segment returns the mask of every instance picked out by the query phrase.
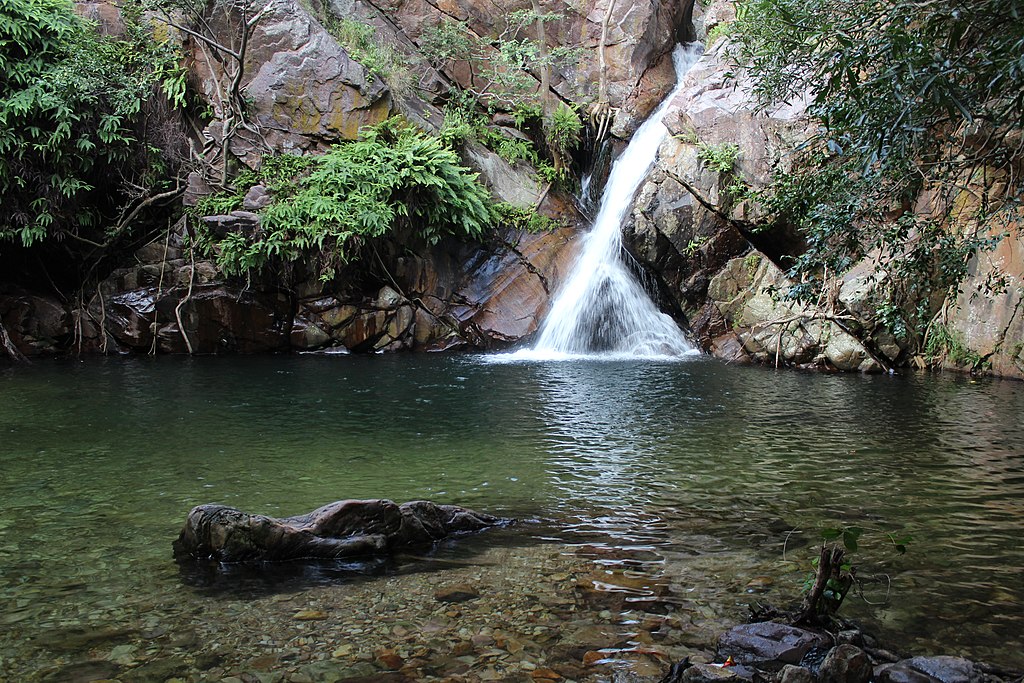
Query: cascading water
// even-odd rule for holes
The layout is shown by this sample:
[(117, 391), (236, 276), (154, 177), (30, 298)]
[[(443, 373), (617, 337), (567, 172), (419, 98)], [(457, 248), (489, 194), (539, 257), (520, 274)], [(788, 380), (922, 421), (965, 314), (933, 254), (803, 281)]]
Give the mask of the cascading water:
[(570, 356), (660, 357), (684, 355), (695, 351), (672, 319), (660, 311), (622, 259), (621, 225), (637, 189), (652, 167), (660, 145), (667, 135), (662, 119), (671, 102), (682, 87), (684, 75), (700, 57), (701, 44), (691, 43), (678, 46), (673, 54), (677, 85), (656, 110), (636, 132), (625, 150), (613, 164), (592, 230), (585, 236), (581, 251), (573, 270), (558, 294), (540, 331), (537, 343), (528, 355), (535, 358), (554, 358)]

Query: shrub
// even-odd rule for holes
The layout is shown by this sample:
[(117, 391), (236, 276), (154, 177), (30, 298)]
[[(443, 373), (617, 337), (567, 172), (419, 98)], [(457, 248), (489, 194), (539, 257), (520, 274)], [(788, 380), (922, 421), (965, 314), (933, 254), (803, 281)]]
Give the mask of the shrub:
[(442, 141), (393, 119), (363, 131), (358, 141), (339, 144), (323, 156), (306, 158), (285, 157), (265, 159), (259, 179), (267, 182), (275, 201), (260, 211), (261, 225), (255, 234), (232, 233), (213, 245), (220, 267), (230, 274), (248, 274), (261, 269), (273, 260), (288, 261), (319, 256), (322, 260), (322, 277), (330, 279), (333, 266), (357, 257), (361, 245), (401, 227), (412, 230), (419, 238), (433, 244), (446, 233), (469, 238), (480, 237), (491, 221), (489, 192)]
[[(157, 87), (177, 106), (184, 105), (185, 79), (176, 52), (166, 44), (154, 40), (148, 31), (127, 15), (128, 34), (122, 39), (102, 37), (76, 15), (68, 0), (4, 0), (0, 5), (0, 196), (4, 209), (0, 216), (0, 240), (18, 240), (26, 247), (53, 236), (73, 235), (107, 221), (131, 181), (137, 184), (146, 175), (133, 154), (135, 150), (151, 151), (138, 141), (133, 127)], [(103, 179), (103, 187), (93, 185), (97, 178)]]
[(723, 143), (715, 145), (699, 142), (697, 155), (700, 160), (704, 162), (707, 168), (718, 173), (728, 173), (732, 171), (735, 163), (738, 159), (740, 151), (738, 145), (731, 143)]

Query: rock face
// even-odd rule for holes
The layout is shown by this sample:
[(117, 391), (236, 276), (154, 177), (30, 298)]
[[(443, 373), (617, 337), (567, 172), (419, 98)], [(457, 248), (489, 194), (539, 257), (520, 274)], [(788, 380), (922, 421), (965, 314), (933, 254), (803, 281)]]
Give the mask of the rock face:
[[(731, 262), (761, 245), (767, 252), (786, 250), (793, 238), (784, 235), (758, 236), (743, 228), (758, 219), (757, 207), (736, 200), (730, 188), (741, 180), (754, 188), (763, 186), (776, 172), (787, 170), (787, 153), (805, 134), (808, 124), (803, 117), (804, 102), (768, 110), (760, 110), (746, 80), (729, 76), (734, 69), (726, 62), (721, 42), (711, 46), (685, 77), (684, 84), (664, 119), (671, 134), (662, 145), (654, 170), (642, 187), (624, 230), (624, 240), (631, 253), (655, 276), (665, 306), (687, 320), (699, 343), (711, 353), (733, 360), (765, 361), (775, 356), (775, 345), (768, 355), (765, 345), (771, 335), (783, 337), (782, 345), (791, 351), (780, 362), (813, 365), (821, 354), (811, 340), (791, 339), (789, 328), (762, 329), (776, 311), (761, 306), (764, 316), (754, 316), (747, 322), (730, 317), (716, 306), (709, 292), (713, 280), (735, 269)], [(693, 20), (699, 33), (734, 18), (731, 2), (713, 2), (709, 7), (695, 6)], [(707, 158), (708, 151), (730, 149), (734, 161), (729, 169), (712, 167)], [(739, 335), (761, 341), (744, 345)], [(777, 269), (771, 273), (771, 280), (781, 275)], [(852, 359), (843, 363), (849, 370)]]
[(811, 308), (784, 299), (791, 284), (782, 272), (766, 258), (754, 250), (746, 257), (733, 259), (712, 279), (707, 291), (709, 320), (707, 329), (719, 333), (711, 339), (711, 348), (715, 354), (733, 361), (750, 361), (863, 372), (880, 369), (880, 365), (861, 342), (843, 328), (843, 320), (826, 318)]
[[(1018, 226), (1011, 226), (1010, 234), (991, 252), (974, 256), (969, 265), (969, 276), (959, 291), (945, 302), (942, 311), (950, 336), (974, 357), (973, 362), (997, 375), (1024, 378), (1024, 234)], [(1003, 278), (1002, 287), (996, 291), (991, 291), (992, 283)], [(947, 355), (946, 362), (949, 367), (963, 367)]]
[[(65, 306), (53, 297), (43, 296), (12, 288), (5, 291), (0, 288), (0, 321), (9, 336), (11, 342), (21, 354), (27, 357), (50, 355), (74, 342), (74, 320)], [(0, 345), (0, 358), (4, 348)]]
[[(324, 149), (333, 142), (356, 139), (359, 128), (381, 122), (392, 113), (392, 98), (384, 82), (373, 76), (367, 67), (353, 60), (336, 39), (296, 0), (272, 0), (254, 26), (245, 54), (242, 86), (254, 130), (241, 130), (231, 139), (231, 152), (248, 167), (257, 168), (263, 153), (299, 153)], [(217, 58), (207, 45), (191, 40), (193, 69), (208, 101), (216, 106), (223, 101), (223, 90), (233, 74), (225, 68), (231, 61)], [(218, 0), (210, 11), (210, 25), (219, 37), (228, 38), (239, 34), (237, 5)], [(204, 131), (204, 137), (219, 143), (222, 138), (221, 125), (215, 121)]]
[(115, 269), (83, 307), (72, 308), (54, 299), (14, 289), (0, 292), (0, 321), (21, 353), (29, 357), (75, 352), (211, 354), (326, 351), (366, 353), (412, 350), (433, 351), (455, 348), (497, 349), (522, 340), (538, 330), (553, 293), (572, 264), (576, 231), (568, 227), (542, 233), (506, 231), (486, 246), (449, 239), (433, 246), (409, 247), (387, 261), (391, 285), (327, 286), (313, 280), (288, 289), (242, 282), (224, 276), (211, 260), (188, 258), (180, 233), (137, 250), (133, 266)]
[(452, 505), (438, 505), (422, 500), (398, 505), (388, 500), (343, 500), (324, 506), (305, 515), (280, 519), (245, 513), (227, 506), (211, 504), (193, 507), (173, 548), (176, 557), (226, 562), (356, 558), (385, 554), (404, 547), (430, 544), (452, 535), (473, 532), (502, 524), (508, 521)]
[[(982, 186), (950, 192), (926, 189), (918, 199), (915, 212), (933, 219), (948, 231), (1008, 233), (993, 252), (979, 254), (970, 262), (970, 274), (959, 290), (943, 302), (941, 294), (930, 302), (932, 350), (912, 337), (896, 338), (880, 317), (887, 304), (886, 292), (893, 288), (873, 253), (846, 272), (837, 274), (815, 307), (791, 304), (783, 295), (791, 285), (778, 266), (805, 248), (797, 234), (785, 226), (764, 227), (761, 207), (742, 198), (746, 188), (762, 189), (776, 174), (791, 171), (791, 152), (812, 130), (803, 100), (769, 109), (759, 108), (746, 77), (726, 61), (724, 40), (718, 39), (685, 77), (685, 84), (664, 121), (672, 134), (663, 144), (654, 170), (641, 189), (624, 232), (626, 246), (657, 282), (662, 305), (686, 321), (703, 349), (728, 360), (846, 371), (875, 371), (910, 364), (935, 364), (1024, 378), (1024, 241), (1017, 222), (981, 227), (970, 222), (987, 196), (993, 199), (1005, 190), (1007, 179), (995, 168)], [(694, 5), (692, 21), (698, 36), (735, 19), (735, 9), (727, 0)], [(714, 156), (729, 158), (725, 166), (709, 163)]]

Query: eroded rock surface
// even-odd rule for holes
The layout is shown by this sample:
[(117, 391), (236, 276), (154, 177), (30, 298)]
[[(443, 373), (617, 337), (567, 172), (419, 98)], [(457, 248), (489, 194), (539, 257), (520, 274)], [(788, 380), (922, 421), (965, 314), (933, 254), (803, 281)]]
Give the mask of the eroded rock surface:
[(228, 506), (213, 504), (201, 505), (192, 509), (173, 548), (176, 557), (226, 562), (356, 558), (385, 554), (400, 548), (433, 543), (449, 536), (478, 531), (509, 521), (452, 505), (439, 505), (426, 501), (414, 501), (400, 505), (388, 500), (344, 500), (329, 504), (304, 515), (280, 519), (256, 514), (249, 514)]

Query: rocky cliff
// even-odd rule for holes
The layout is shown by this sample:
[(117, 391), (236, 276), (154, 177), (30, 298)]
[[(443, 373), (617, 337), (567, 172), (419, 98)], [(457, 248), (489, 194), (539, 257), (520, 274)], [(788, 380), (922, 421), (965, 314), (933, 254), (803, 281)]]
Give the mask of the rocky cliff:
[[(700, 3), (659, 0), (637, 4), (608, 0), (480, 3), (473, 0), (339, 0), (321, 1), (271, 0), (239, 16), (241, 4), (212, 2), (206, 12), (207, 39), (172, 25), (188, 54), (194, 84), (209, 104), (211, 117), (190, 135), (194, 151), (211, 161), (190, 174), (185, 204), (192, 204), (224, 182), (230, 169), (258, 167), (263, 154), (316, 154), (357, 135), (360, 128), (399, 114), (423, 129), (437, 132), (445, 121), (444, 102), (453, 88), (473, 93), (493, 87), (478, 67), (457, 56), (441, 59), (427, 49), (431, 29), (451, 23), (489, 50), (509, 37), (509, 17), (529, 8), (559, 18), (544, 25), (543, 48), (579, 47), (545, 73), (533, 68), (534, 90), (546, 83), (553, 98), (590, 111), (590, 142), (573, 163), (592, 164), (602, 133), (624, 141), (671, 87), (674, 77), (668, 53), (676, 41), (713, 35), (735, 18), (730, 0)], [(761, 208), (736, 188), (760, 188), (793, 164), (791, 152), (811, 127), (800, 101), (766, 110), (758, 106), (743, 75), (727, 62), (721, 38), (712, 41), (664, 120), (671, 132), (624, 228), (627, 246), (658, 287), (656, 295), (708, 352), (728, 360), (851, 371), (940, 364), (1007, 376), (1024, 377), (1024, 242), (1016, 224), (995, 251), (975, 257), (968, 279), (956, 293), (933, 302), (934, 337), (912, 344), (893, 335), (879, 319), (876, 293), (887, 285), (869, 257), (844, 273), (833, 274), (832, 287), (815, 306), (787, 300), (789, 258), (804, 249), (800, 235), (783, 227), (766, 228)], [(190, 247), (193, 234), (184, 220), (135, 252), (91, 289), (65, 299), (10, 285), (0, 291), (0, 316), (14, 346), (29, 357), (69, 351), (200, 353), (280, 351), (364, 352), (504, 347), (533, 334), (574, 255), (573, 239), (585, 226), (572, 194), (546, 183), (526, 161), (509, 161), (485, 146), (468, 140), (460, 152), (498, 200), (542, 214), (562, 227), (536, 234), (505, 227), (481, 244), (448, 239), (433, 245), (401, 237), (381, 246), (372, 262), (342, 270), (327, 284), (300, 269), (287, 277), (251, 280), (226, 277), (212, 260)], [(934, 212), (951, 231), (988, 229), (958, 218), (1003, 181), (996, 175), (935, 202), (936, 193), (922, 193), (918, 210)], [(265, 196), (257, 185), (246, 196), (245, 210), (204, 219), (219, 230), (256, 229)], [(507, 113), (496, 112), (487, 125), (500, 136), (528, 139)], [(93, 2), (89, 10), (116, 24), (116, 13)], [(352, 37), (352, 26), (369, 27), (370, 43)], [(234, 62), (212, 47), (235, 45)]]
[[(211, 258), (192, 248), (195, 232), (185, 220), (135, 252), (101, 281), (70, 300), (9, 283), (0, 293), (0, 316), (14, 346), (27, 357), (73, 351), (200, 353), (286, 351), (391, 351), (403, 349), (496, 348), (533, 334), (573, 254), (572, 239), (582, 225), (573, 197), (545, 182), (524, 162), (510, 163), (482, 145), (467, 141), (462, 155), (498, 200), (542, 214), (561, 227), (536, 234), (504, 227), (481, 245), (449, 239), (433, 245), (402, 238), (382, 246), (373, 262), (347, 269), (326, 286), (310, 275), (242, 281), (224, 276)], [(293, 0), (271, 0), (266, 3), (210, 3), (199, 17), (173, 16), (157, 26), (182, 40), (193, 83), (209, 106), (209, 121), (191, 137), (194, 156), (203, 160), (188, 177), (187, 206), (215, 190), (241, 167), (257, 168), (264, 154), (316, 154), (397, 113), (426, 130), (438, 130), (444, 119), (442, 101), (452, 87), (480, 88), (470, 64), (456, 60), (436, 68), (420, 49), (426, 29), (453, 21), (484, 41), (507, 30), (508, 17), (531, 6), (525, 2), (482, 3), (372, 2), (339, 0), (301, 4)], [(673, 83), (669, 53), (686, 21), (680, 3), (661, 0), (636, 6), (614, 2), (542, 3), (541, 12), (561, 17), (547, 26), (546, 43), (578, 45), (582, 49), (556, 65), (549, 84), (555, 97), (574, 104), (597, 100), (599, 80), (618, 135), (628, 135)], [(246, 197), (245, 211), (204, 219), (218, 231), (257, 229), (262, 197), (257, 186)], [(371, 27), (369, 45), (349, 35), (353, 26)], [(117, 20), (113, 7), (91, 2), (89, 11)], [(503, 134), (523, 135), (498, 125)]]
[[(986, 174), (984, 182), (965, 182), (963, 188), (922, 191), (916, 211), (933, 216), (948, 231), (1006, 232), (995, 251), (974, 255), (969, 275), (956, 292), (932, 301), (932, 340), (898, 338), (880, 321), (881, 294), (889, 284), (874, 254), (831, 278), (831, 285), (816, 305), (796, 304), (785, 296), (792, 284), (784, 272), (804, 247), (798, 234), (763, 222), (762, 208), (744, 198), (743, 188), (762, 188), (773, 177), (791, 170), (793, 151), (812, 127), (800, 101), (768, 109), (759, 107), (746, 76), (725, 57), (726, 39), (715, 39), (686, 78), (687, 86), (678, 96), (666, 121), (672, 135), (662, 146), (656, 168), (640, 192), (625, 231), (628, 248), (656, 277), (664, 306), (686, 320), (706, 351), (728, 360), (825, 369), (873, 371), (908, 366), (939, 366), (1012, 377), (1024, 377), (1024, 258), (1024, 240), (1019, 225), (978, 226), (971, 221), (972, 206), (997, 192), (1006, 180), (998, 173)], [(695, 8), (693, 19), (698, 37), (728, 33), (714, 28), (735, 20), (732, 2), (721, 0)]]

